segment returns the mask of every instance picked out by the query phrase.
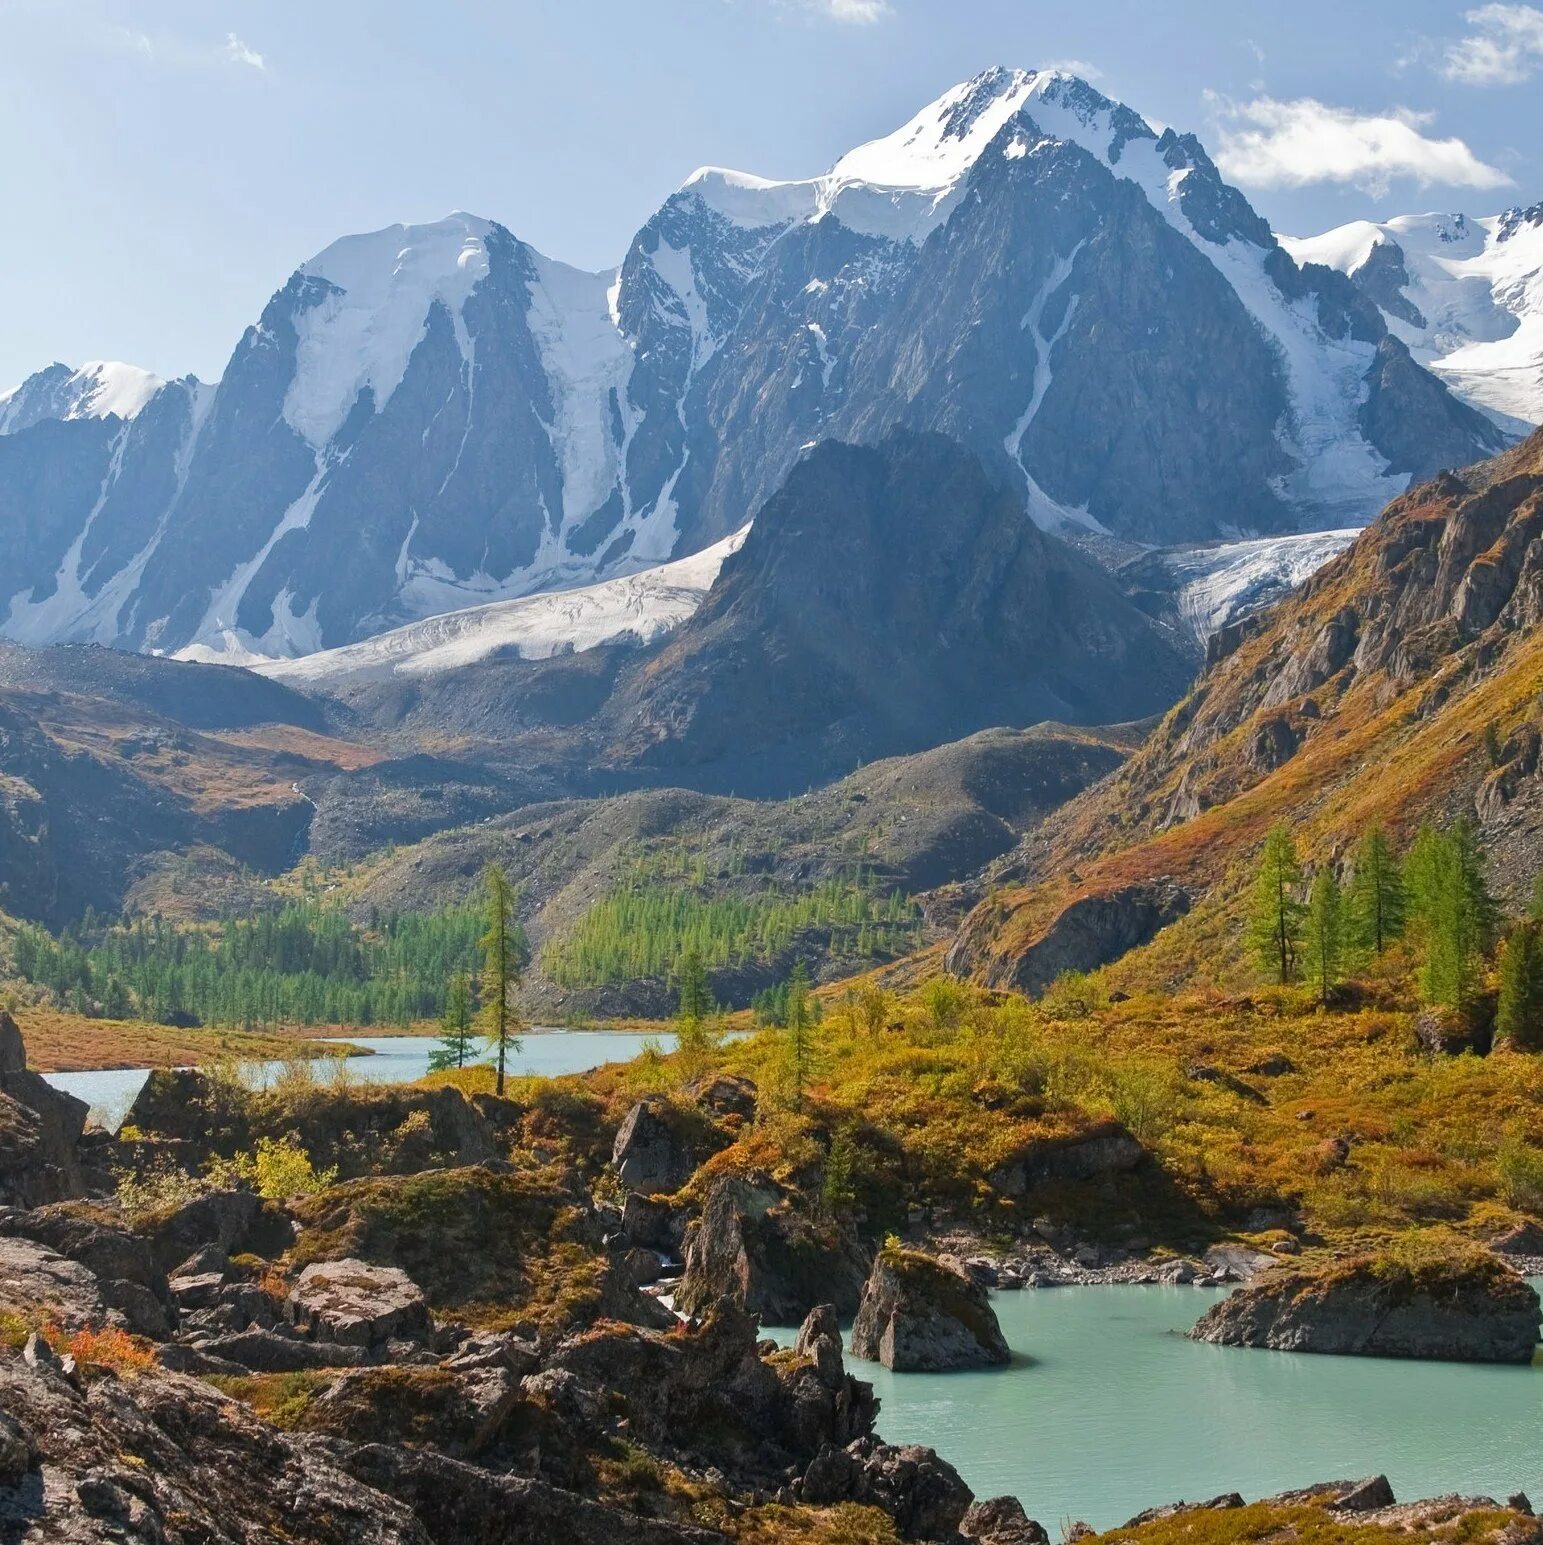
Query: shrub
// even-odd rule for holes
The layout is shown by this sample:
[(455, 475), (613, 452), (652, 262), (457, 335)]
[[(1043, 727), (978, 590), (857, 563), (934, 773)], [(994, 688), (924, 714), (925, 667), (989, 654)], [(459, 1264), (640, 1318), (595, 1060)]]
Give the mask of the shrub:
[(217, 1186), (236, 1184), (250, 1187), (266, 1200), (281, 1201), (291, 1197), (315, 1195), (335, 1183), (338, 1173), (336, 1165), (319, 1172), (304, 1148), (292, 1137), (277, 1139), (259, 1138), (255, 1153), (237, 1155), (229, 1161), (214, 1160), (209, 1167), (210, 1181)]
[(1543, 1151), (1531, 1146), (1513, 1131), (1506, 1134), (1498, 1148), (1496, 1162), (1501, 1197), (1511, 1206), (1523, 1211), (1536, 1212), (1543, 1211)]

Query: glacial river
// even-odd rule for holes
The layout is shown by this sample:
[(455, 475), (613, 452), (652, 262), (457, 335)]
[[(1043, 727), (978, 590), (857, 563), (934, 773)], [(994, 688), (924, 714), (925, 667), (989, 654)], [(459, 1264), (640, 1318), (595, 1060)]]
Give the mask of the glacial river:
[[(636, 1058), (650, 1039), (667, 1051), (673, 1049), (673, 1032), (649, 1037), (634, 1033), (595, 1031), (544, 1031), (523, 1036), (521, 1050), (509, 1056), (508, 1069), (512, 1074), (554, 1076), (585, 1071), (609, 1062)], [(355, 1035), (344, 1038), (348, 1043), (369, 1050), (372, 1055), (347, 1059), (346, 1074), (359, 1080), (386, 1083), (409, 1082), (424, 1075), (437, 1040), (422, 1036), (376, 1037)], [(149, 1069), (139, 1068), (46, 1074), (47, 1082), (88, 1102), (106, 1124), (116, 1127), (148, 1076)], [(272, 1077), (283, 1064), (257, 1063), (254, 1077), (259, 1081)], [(479, 1048), (474, 1061), (490, 1061), (488, 1055)], [(317, 1077), (326, 1080), (327, 1068), (319, 1064)]]
[(1543, 1360), (1522, 1368), (1313, 1356), (1189, 1343), (1182, 1334), (1225, 1289), (1104, 1286), (1031, 1290), (994, 1295), (993, 1304), (1015, 1359), (1005, 1370), (897, 1374), (848, 1357), (849, 1370), (873, 1383), (882, 1401), (878, 1427), (886, 1441), (931, 1444), (957, 1467), (979, 1497), (1013, 1493), (1056, 1539), (1065, 1520), (1081, 1519), (1100, 1529), (1116, 1526), (1145, 1507), (1236, 1490), (1249, 1500), (1316, 1481), (1386, 1472), (1401, 1501), (1455, 1490), (1504, 1497), (1520, 1489), (1543, 1504)]

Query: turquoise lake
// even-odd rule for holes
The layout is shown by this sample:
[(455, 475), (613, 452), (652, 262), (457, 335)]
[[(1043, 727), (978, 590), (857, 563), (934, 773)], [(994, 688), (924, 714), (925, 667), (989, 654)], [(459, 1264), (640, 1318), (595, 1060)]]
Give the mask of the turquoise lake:
[[(507, 1060), (511, 1074), (553, 1076), (586, 1071), (608, 1062), (634, 1059), (651, 1039), (667, 1051), (673, 1049), (673, 1032), (649, 1037), (633, 1033), (594, 1031), (544, 1031), (523, 1035), (521, 1049)], [(409, 1082), (424, 1075), (437, 1040), (423, 1036), (387, 1037), (348, 1036), (347, 1043), (367, 1049), (372, 1055), (347, 1059), (347, 1073), (358, 1080), (386, 1083)], [(50, 1084), (86, 1100), (107, 1124), (116, 1127), (149, 1074), (147, 1068), (98, 1070), (44, 1075)], [(281, 1064), (258, 1064), (258, 1079), (272, 1076)], [(473, 1062), (491, 1061), (480, 1049)], [(325, 1080), (328, 1072), (322, 1067), (317, 1076)]]
[[(873, 1383), (882, 1403), (877, 1426), (886, 1441), (928, 1443), (955, 1465), (980, 1498), (1010, 1492), (1057, 1538), (1062, 1522), (1080, 1518), (1097, 1528), (1114, 1527), (1148, 1506), (1237, 1490), (1249, 1499), (1327, 1479), (1386, 1472), (1401, 1501), (1453, 1491), (1504, 1496), (1521, 1489), (1543, 1502), (1543, 1362), (1526, 1368), (1312, 1356), (1191, 1343), (1182, 1335), (1225, 1289), (1109, 1286), (1031, 1290), (993, 1295), (993, 1304), (1016, 1361), (1006, 1369), (903, 1375), (848, 1357), (849, 1371)], [(786, 1342), (792, 1331), (767, 1331)]]

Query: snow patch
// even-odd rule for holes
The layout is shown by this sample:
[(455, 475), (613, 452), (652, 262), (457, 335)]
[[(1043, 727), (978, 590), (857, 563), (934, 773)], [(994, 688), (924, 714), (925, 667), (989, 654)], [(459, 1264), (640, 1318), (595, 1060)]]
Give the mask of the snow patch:
[(463, 304), (490, 267), (485, 242), (492, 223), (460, 212), (433, 224), (389, 227), (381, 231), (341, 238), (301, 268), (300, 274), (324, 280), (333, 288), (322, 301), (295, 317), (298, 338), (296, 372), (285, 398), (283, 418), (315, 448), (327, 444), (340, 428), (361, 391), (370, 388), (378, 412), (402, 381), (411, 353), (423, 336), (434, 303), (444, 304), (457, 324), (457, 336), (465, 350), (465, 330), (459, 319)]
[(1388, 327), (1408, 345), (1414, 357), (1444, 378), (1453, 391), (1513, 430), (1543, 423), (1543, 208), (1475, 219), (1459, 214), (1432, 213), (1399, 217), (1382, 223), (1356, 222), (1312, 238), (1279, 238), (1298, 261), (1319, 261), (1353, 276), (1364, 266), (1376, 246), (1386, 244), (1399, 249), (1409, 281), (1401, 292), (1424, 320), (1425, 325), (1385, 312)]
[(1161, 555), (1162, 566), (1176, 579), (1179, 614), (1202, 642), (1221, 628), (1283, 598), (1361, 536), (1361, 527), (1298, 535), (1251, 540), (1208, 546), (1173, 549)]
[(333, 687), (400, 676), (430, 676), (472, 665), (501, 652), (534, 661), (567, 652), (581, 652), (630, 637), (645, 645), (674, 630), (695, 612), (713, 584), (725, 559), (742, 545), (749, 527), (694, 555), (629, 576), (573, 590), (553, 592), (464, 609), (418, 621), (361, 642), (291, 660), (255, 660), (237, 635), (227, 634), (226, 652), (181, 653), (182, 658), (216, 659), (255, 666), (262, 674), (297, 685)]
[(115, 361), (91, 361), (72, 371), (60, 364), (37, 373), (19, 385), (0, 394), (0, 434), (10, 433), (45, 419), (65, 421), (113, 416), (128, 422), (136, 417), (165, 382), (140, 367)]

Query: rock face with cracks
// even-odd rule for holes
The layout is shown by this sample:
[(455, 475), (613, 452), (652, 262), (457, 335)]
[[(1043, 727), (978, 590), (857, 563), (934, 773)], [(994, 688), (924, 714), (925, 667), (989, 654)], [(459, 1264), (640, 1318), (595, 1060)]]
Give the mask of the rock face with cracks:
[(1321, 1270), (1276, 1270), (1213, 1306), (1189, 1333), (1193, 1339), (1229, 1345), (1332, 1354), (1503, 1363), (1530, 1363), (1539, 1338), (1540, 1306), (1536, 1291), (1494, 1256), (1476, 1254), (1471, 1257), (1411, 1266), (1375, 1257), (1364, 1257)]
[(915, 1250), (885, 1249), (875, 1259), (852, 1330), (852, 1350), (856, 1356), (878, 1362), (895, 1371), (936, 1371), (1006, 1365), (1010, 1352), (984, 1289), (962, 1271)]

